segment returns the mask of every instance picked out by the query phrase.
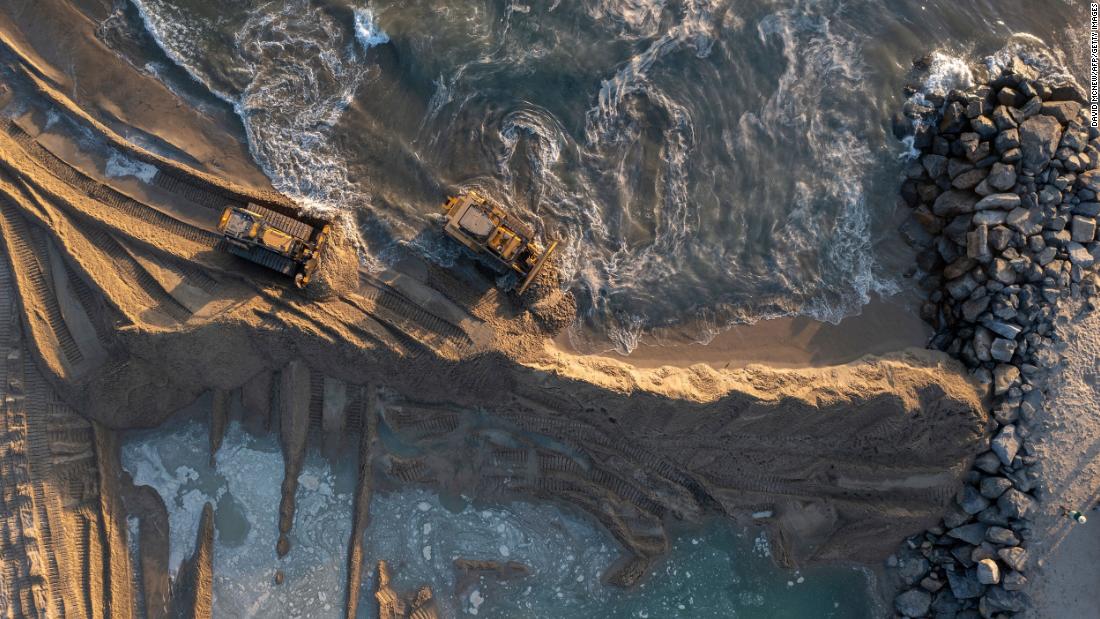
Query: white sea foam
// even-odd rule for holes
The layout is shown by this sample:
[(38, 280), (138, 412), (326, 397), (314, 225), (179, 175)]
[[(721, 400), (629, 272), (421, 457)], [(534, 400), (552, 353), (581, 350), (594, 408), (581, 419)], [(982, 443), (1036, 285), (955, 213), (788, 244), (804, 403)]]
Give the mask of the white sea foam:
[(363, 8), (354, 10), (354, 23), (356, 39), (365, 50), (390, 42), (388, 34), (378, 25), (373, 11), (369, 8)]
[(116, 150), (112, 151), (105, 168), (105, 173), (110, 177), (123, 177), (130, 176), (135, 177), (146, 183), (151, 183), (159, 170), (155, 166), (138, 161), (127, 157)]
[[(168, 56), (214, 94), (231, 104), (243, 121), (251, 153), (275, 186), (308, 208), (327, 210), (357, 206), (370, 199), (350, 182), (344, 158), (329, 144), (328, 136), (367, 75), (359, 50), (340, 39), (341, 30), (330, 15), (303, 0), (288, 0), (277, 7), (266, 5), (243, 16), (243, 21), (235, 31), (233, 50), (222, 50), (221, 62), (240, 64), (218, 67), (216, 79), (206, 70), (212, 50), (206, 47), (210, 28), (217, 26), (163, 0), (133, 0), (150, 34)], [(387, 37), (365, 10), (356, 14), (354, 28), (361, 45)]]
[(931, 54), (929, 67), (922, 84), (924, 93), (930, 93), (936, 91), (945, 93), (953, 89), (967, 89), (973, 85), (974, 77), (970, 64), (965, 58), (940, 50), (936, 50)]

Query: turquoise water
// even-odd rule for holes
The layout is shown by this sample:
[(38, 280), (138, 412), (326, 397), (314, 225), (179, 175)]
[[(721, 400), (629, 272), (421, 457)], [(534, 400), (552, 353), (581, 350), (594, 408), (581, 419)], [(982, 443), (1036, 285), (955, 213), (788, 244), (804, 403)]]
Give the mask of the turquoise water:
[[(545, 503), (484, 504), (467, 497), (443, 498), (427, 489), (408, 488), (373, 497), (371, 525), (366, 533), (369, 578), (363, 585), (361, 617), (373, 617), (373, 563), (381, 558), (390, 562), (398, 589), (410, 591), (424, 584), (431, 586), (447, 616), (659, 618), (674, 617), (804, 618), (854, 619), (876, 616), (862, 571), (834, 566), (790, 572), (773, 566), (766, 534), (737, 529), (717, 520), (674, 534), (672, 552), (638, 588), (626, 591), (602, 585), (598, 577), (618, 556), (617, 544), (588, 517)], [(141, 483), (158, 489), (169, 508), (172, 566), (192, 551), (201, 507), (207, 500), (216, 506), (215, 583), (215, 617), (337, 617), (342, 610), (346, 546), (350, 528), (355, 465), (352, 458), (327, 459), (312, 447), (300, 478), (297, 513), (290, 555), (279, 561), (274, 554), (282, 460), (275, 437), (254, 437), (232, 423), (214, 467), (208, 465), (206, 424), (190, 420), (156, 430), (128, 433), (122, 449), (123, 466)], [(505, 582), (487, 576), (456, 592), (455, 558), (522, 562), (532, 570), (530, 575)], [(272, 582), (275, 568), (284, 570), (286, 581), (279, 587)]]

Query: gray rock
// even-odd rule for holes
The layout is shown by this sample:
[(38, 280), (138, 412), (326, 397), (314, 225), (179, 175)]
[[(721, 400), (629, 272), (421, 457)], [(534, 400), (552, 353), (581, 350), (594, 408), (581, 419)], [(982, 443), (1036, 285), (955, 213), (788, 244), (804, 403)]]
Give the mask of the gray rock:
[(1089, 170), (1078, 176), (1077, 181), (1082, 188), (1087, 189), (1096, 194), (1100, 194), (1100, 170)]
[(960, 132), (968, 120), (965, 109), (959, 102), (955, 101), (950, 103), (945, 107), (943, 115), (938, 128), (941, 134), (947, 134)]
[(922, 156), (921, 163), (930, 178), (935, 179), (946, 173), (947, 165), (947, 158), (936, 154), (929, 153)]
[(983, 198), (976, 203), (973, 208), (976, 210), (998, 209), (1009, 210), (1015, 209), (1021, 205), (1021, 200), (1020, 196), (1014, 193), (999, 193), (992, 194)]
[(1012, 148), (1003, 152), (1001, 159), (1004, 162), (1013, 164), (1022, 160), (1022, 151), (1018, 148)]
[(971, 323), (975, 322), (980, 315), (988, 309), (990, 302), (990, 298), (988, 295), (977, 299), (969, 299), (961, 305), (961, 310), (964, 320)]
[(1078, 215), (1074, 215), (1071, 221), (1071, 237), (1073, 241), (1080, 243), (1089, 243), (1094, 240), (1096, 233), (1096, 219)]
[(989, 500), (982, 496), (978, 489), (966, 483), (960, 490), (957, 495), (956, 500), (960, 507), (969, 514), (974, 515), (986, 509), (990, 504)]
[(986, 585), (992, 585), (999, 584), (1001, 579), (1000, 567), (995, 560), (987, 558), (979, 561), (976, 566), (976, 575), (979, 583)]
[[(997, 225), (990, 230), (989, 236), (989, 240), (991, 248), (996, 251), (1003, 251), (1011, 241), (1013, 234), (1011, 230), (1006, 227), (1001, 225)], [(988, 211), (991, 212), (1004, 212), (1002, 211)]]
[(976, 517), (977, 521), (983, 524), (994, 526), (1008, 527), (1010, 523), (1009, 519), (1002, 515), (997, 507), (994, 505), (979, 513)]
[(995, 108), (993, 114), (993, 121), (996, 127), (999, 131), (1003, 131), (1016, 128), (1019, 125), (1009, 112), (1006, 106), (1001, 105)]
[(1069, 242), (1066, 247), (1069, 259), (1071, 263), (1081, 268), (1090, 268), (1095, 262), (1095, 257), (1086, 247), (1076, 242)]
[(951, 217), (966, 213), (973, 212), (977, 199), (972, 192), (955, 190), (953, 189), (943, 192), (935, 201), (932, 209), (934, 214), (943, 217)]
[(984, 540), (986, 531), (989, 529), (988, 525), (977, 523), (973, 523), (951, 529), (946, 533), (950, 537), (967, 543), (972, 546), (980, 544)]
[(897, 574), (907, 586), (912, 586), (916, 584), (927, 575), (930, 569), (930, 564), (924, 557), (914, 551), (899, 559), (897, 570)]
[(1038, 264), (1042, 266), (1045, 266), (1054, 260), (1057, 255), (1057, 248), (1053, 247), (1047, 247), (1039, 252), (1035, 259)]
[[(1007, 490), (1012, 487), (1012, 483), (1008, 480), (1002, 477), (987, 477), (982, 480), (980, 487), (981, 494), (988, 499), (995, 500), (1001, 496)], [(996, 460), (999, 462), (999, 458)]]
[(943, 276), (949, 280), (957, 278), (969, 272), (977, 263), (971, 259), (964, 256), (953, 261), (944, 269)]
[(998, 338), (992, 342), (990, 349), (991, 356), (994, 360), (1004, 362), (1010, 362), (1017, 348), (1017, 344), (1014, 340), (1010, 340), (1003, 338)]
[(1018, 381), (1020, 373), (1018, 368), (1014, 366), (1005, 364), (999, 364), (994, 370), (994, 395), (1001, 395), (1005, 393)]
[[(1021, 445), (1021, 440), (1017, 433), (1015, 425), (1007, 425), (991, 440), (991, 449), (998, 457), (1003, 465), (1010, 466)], [(1015, 370), (1015, 366), (998, 366), (1001, 367), (1011, 367)], [(1018, 378), (1019, 370), (1017, 369), (1015, 374)]]
[(1007, 218), (1007, 213), (1002, 210), (984, 210), (975, 213), (972, 219), (973, 225), (981, 225), (990, 226), (999, 225), (1005, 223)]
[(993, 166), (987, 178), (989, 185), (993, 188), (1000, 191), (1007, 191), (1013, 188), (1016, 182), (1017, 175), (1014, 166), (998, 162), (993, 165)]
[(986, 594), (982, 599), (987, 609), (993, 612), (1001, 611), (1014, 612), (1022, 612), (1026, 606), (1026, 599), (1018, 592), (1009, 592), (998, 586), (993, 586), (988, 589)]
[(966, 299), (977, 288), (978, 284), (974, 278), (968, 273), (962, 277), (949, 281), (945, 286), (945, 288), (952, 298), (959, 300)]
[(1057, 205), (1062, 203), (1063, 197), (1062, 192), (1052, 185), (1046, 185), (1039, 193), (1039, 202), (1044, 205), (1049, 204)]
[(1081, 202), (1072, 208), (1072, 213), (1075, 215), (1080, 215), (1088, 217), (1095, 217), (1100, 216), (1100, 202)]
[(972, 516), (965, 512), (953, 502), (947, 506), (943, 518), (944, 526), (949, 529), (956, 528), (965, 524), (971, 520)]
[(972, 118), (970, 122), (972, 130), (977, 133), (982, 139), (987, 140), (993, 137), (997, 134), (998, 130), (993, 121), (988, 117), (983, 115)]
[(1046, 115), (1054, 117), (1061, 124), (1065, 125), (1075, 118), (1080, 110), (1080, 105), (1072, 101), (1043, 102), (1040, 114)]
[(948, 570), (946, 573), (950, 590), (956, 598), (961, 600), (978, 598), (982, 595), (983, 587), (978, 581), (972, 569), (966, 572), (961, 574), (957, 572)]
[(988, 227), (985, 225), (979, 225), (967, 234), (967, 256), (978, 261), (986, 261), (991, 255), (988, 244)]
[(1021, 542), (1015, 532), (1008, 528), (997, 526), (991, 526), (986, 535), (986, 541), (1003, 546), (1016, 546)]
[(932, 599), (931, 595), (927, 592), (919, 589), (912, 589), (899, 595), (895, 598), (894, 605), (898, 613), (907, 618), (918, 618), (927, 616), (931, 605)]
[(1031, 219), (1032, 214), (1029, 209), (1022, 207), (1018, 207), (1010, 211), (1006, 218), (1006, 224), (1023, 234), (1027, 235), (1031, 230), (1033, 226)]
[(976, 359), (982, 362), (987, 362), (992, 361), (992, 358), (990, 349), (994, 338), (992, 334), (985, 328), (977, 327), (972, 340), (972, 345)]
[(1042, 98), (1035, 96), (1029, 99), (1024, 105), (1020, 107), (1020, 113), (1025, 118), (1030, 118), (1041, 112), (1042, 106)]
[(1015, 324), (993, 320), (987, 320), (983, 322), (983, 326), (1004, 338), (1009, 339), (1015, 339), (1022, 331), (1021, 327)]
[(1006, 591), (1020, 591), (1026, 588), (1028, 580), (1024, 575), (1016, 571), (1012, 571), (1002, 577), (1002, 585)]
[(919, 584), (923, 589), (932, 593), (938, 592), (944, 585), (943, 581), (937, 578), (933, 574), (922, 579)]
[(965, 172), (971, 170), (975, 167), (971, 162), (960, 158), (952, 158), (948, 160), (947, 170), (948, 176), (952, 179)]
[(996, 557), (996, 547), (985, 540), (983, 542), (971, 550), (970, 558), (973, 563), (977, 563), (985, 559)]
[(998, 507), (1005, 517), (1020, 519), (1025, 518), (1033, 512), (1036, 507), (1036, 501), (1028, 495), (1016, 489), (1010, 489), (1003, 494), (997, 501)]
[(1002, 105), (1008, 107), (1014, 107), (1023, 102), (1023, 97), (1018, 91), (1010, 87), (1006, 86), (999, 91), (997, 95), (997, 101)]
[(991, 451), (988, 451), (981, 454), (975, 459), (974, 466), (985, 473), (992, 474), (996, 473), (999, 469), (1001, 465), (999, 457)]
[(1021, 147), (1021, 140), (1019, 130), (1013, 128), (1001, 131), (994, 140), (994, 145), (997, 151), (1003, 154), (1011, 150)]
[(996, 280), (1006, 285), (1010, 285), (1016, 282), (1016, 272), (1012, 267), (1009, 261), (999, 258), (995, 258), (989, 268), (989, 275)]
[(1012, 547), (1008, 548), (1004, 548), (998, 551), (998, 556), (1007, 566), (1016, 571), (1022, 571), (1026, 569), (1028, 560), (1028, 553), (1026, 549), (1019, 547)]
[(1040, 171), (1046, 166), (1054, 155), (1062, 136), (1063, 129), (1060, 123), (1052, 116), (1041, 115), (1030, 118), (1019, 127), (1020, 145), (1023, 155), (1022, 164), (1025, 169)]
[(986, 177), (987, 173), (986, 169), (977, 168), (958, 174), (952, 181), (952, 186), (961, 190), (974, 188)]

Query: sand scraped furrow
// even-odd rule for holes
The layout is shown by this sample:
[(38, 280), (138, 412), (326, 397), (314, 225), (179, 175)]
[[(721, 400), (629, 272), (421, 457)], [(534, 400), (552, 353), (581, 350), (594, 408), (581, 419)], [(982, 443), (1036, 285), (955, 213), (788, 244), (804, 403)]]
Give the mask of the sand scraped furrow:
[[(5, 139), (5, 134), (0, 132), (0, 148), (7, 150), (4, 163), (13, 176), (60, 208), (112, 228), (141, 242), (174, 254), (183, 259), (195, 260), (215, 247), (220, 240), (220, 236), (172, 218), (153, 208), (130, 199), (107, 187), (79, 174), (75, 176), (85, 182), (70, 186), (12, 141)], [(55, 162), (61, 170), (69, 169), (63, 162)]]
[[(8, 197), (0, 193), (0, 225), (4, 232), (8, 257), (16, 274), (16, 281), (23, 303), (42, 310), (31, 315), (30, 329), (43, 339), (57, 344), (42, 351), (47, 363), (51, 364), (63, 375), (68, 374), (71, 367), (82, 360), (82, 355), (61, 315), (60, 309), (49, 285), (39, 255), (34, 249), (34, 240), (31, 236), (30, 228)], [(57, 351), (63, 353), (59, 357)]]

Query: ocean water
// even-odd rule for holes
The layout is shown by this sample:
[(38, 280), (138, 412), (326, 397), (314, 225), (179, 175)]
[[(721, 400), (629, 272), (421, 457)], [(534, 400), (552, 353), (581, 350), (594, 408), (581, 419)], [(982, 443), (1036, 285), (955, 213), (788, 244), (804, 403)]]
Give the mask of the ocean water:
[[(736, 529), (717, 521), (675, 534), (671, 553), (636, 590), (625, 591), (600, 584), (600, 575), (619, 556), (616, 542), (586, 516), (545, 503), (480, 504), (470, 497), (442, 498), (426, 489), (407, 488), (373, 497), (370, 526), (365, 534), (368, 578), (361, 589), (361, 617), (374, 617), (374, 560), (387, 559), (399, 590), (411, 591), (425, 584), (431, 586), (446, 617), (474, 616), (496, 618), (589, 617), (634, 618), (863, 619), (880, 615), (868, 593), (869, 577), (855, 569), (828, 567), (789, 571), (774, 567), (766, 534), (761, 531)], [(233, 422), (213, 467), (209, 465), (207, 425), (187, 419), (157, 430), (126, 433), (121, 462), (138, 483), (156, 488), (169, 511), (171, 571), (192, 551), (203, 504), (215, 505), (214, 614), (219, 617), (338, 617), (343, 609), (345, 559), (356, 473), (352, 459), (327, 459), (312, 448), (299, 478), (298, 507), (289, 556), (279, 561), (275, 555), (282, 461), (276, 438), (251, 436)], [(488, 576), (461, 584), (452, 564), (456, 558), (522, 562), (532, 574), (502, 581)], [(274, 569), (282, 569), (287, 577), (282, 585), (273, 584)]]
[(1084, 73), (1086, 2), (1065, 0), (1035, 1), (943, 0), (892, 3), (885, 0), (463, 0), (273, 0), (267, 1), (129, 0), (133, 20), (173, 63), (240, 116), (253, 155), (278, 188), (313, 208), (349, 213), (362, 237), (364, 263), (379, 267), (409, 251), (446, 263), (465, 257), (435, 231), (439, 205), (458, 188), (475, 186), (513, 206), (547, 238), (560, 239), (567, 283), (578, 297), (583, 315), (571, 334), (581, 349), (630, 351), (641, 340), (674, 326), (703, 340), (730, 323), (801, 314), (832, 323), (857, 312), (875, 295), (897, 292), (907, 257), (896, 245), (896, 178), (905, 148), (890, 136), (890, 115), (899, 108), (912, 59), (934, 51), (959, 66), (995, 53), (1019, 32)]

